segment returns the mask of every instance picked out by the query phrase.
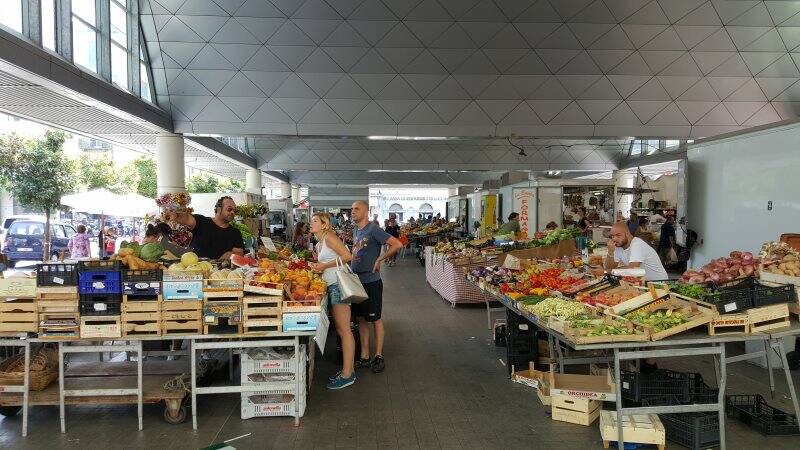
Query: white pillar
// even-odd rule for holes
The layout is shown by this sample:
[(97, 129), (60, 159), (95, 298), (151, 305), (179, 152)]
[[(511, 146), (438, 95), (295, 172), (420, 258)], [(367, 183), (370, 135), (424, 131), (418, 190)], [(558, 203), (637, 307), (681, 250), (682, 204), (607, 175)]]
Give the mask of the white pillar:
[(185, 191), (184, 139), (182, 135), (178, 135), (169, 133), (164, 133), (157, 136), (156, 145), (157, 181), (159, 194), (181, 192)]
[(262, 182), (261, 171), (257, 169), (249, 168), (246, 171), (246, 192), (254, 194), (262, 194)]
[(298, 186), (291, 186), (291, 195), (292, 203), (295, 204), (299, 203), (300, 199), (300, 187)]
[(280, 198), (282, 199), (286, 199), (292, 197), (292, 189), (291, 184), (286, 182), (282, 182), (280, 185)]

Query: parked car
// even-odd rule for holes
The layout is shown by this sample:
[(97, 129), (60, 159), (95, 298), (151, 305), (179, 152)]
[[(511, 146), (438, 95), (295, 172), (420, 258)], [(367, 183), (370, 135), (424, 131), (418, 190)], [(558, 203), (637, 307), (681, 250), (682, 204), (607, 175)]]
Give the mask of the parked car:
[[(18, 261), (43, 261), (43, 252), (45, 221), (29, 219), (16, 219), (9, 227), (4, 240), (4, 252), (8, 259), (10, 267), (14, 267)], [(71, 225), (59, 222), (51, 222), (51, 246), (49, 259), (57, 258), (62, 250), (67, 250), (69, 239), (77, 232)]]
[(41, 221), (43, 222), (46, 218), (44, 216), (32, 215), (27, 214), (25, 215), (12, 215), (7, 217), (3, 219), (2, 226), (0, 229), (0, 249), (2, 249), (5, 241), (5, 236), (7, 233), (9, 228), (14, 221), (22, 219)]

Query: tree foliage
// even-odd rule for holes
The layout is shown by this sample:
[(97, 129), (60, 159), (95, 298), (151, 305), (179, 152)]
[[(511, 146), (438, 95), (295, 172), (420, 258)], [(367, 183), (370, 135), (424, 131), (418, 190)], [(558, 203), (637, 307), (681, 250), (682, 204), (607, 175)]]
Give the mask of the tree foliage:
[(26, 140), (15, 135), (0, 138), (0, 175), (12, 196), (21, 204), (44, 213), (46, 217), (44, 257), (49, 258), (50, 240), (50, 213), (59, 206), (61, 197), (75, 190), (75, 167), (73, 161), (66, 157), (63, 150), (66, 134), (61, 131), (48, 131), (42, 139)]
[(155, 198), (157, 194), (157, 168), (155, 160), (148, 156), (141, 156), (128, 164), (133, 166), (138, 173), (139, 176), (137, 186), (135, 190), (138, 194), (151, 198)]
[(228, 193), (237, 193), (244, 192), (246, 187), (244, 182), (237, 180), (229, 178), (225, 178), (220, 184), (220, 190), (217, 192)]
[(189, 193), (212, 193), (219, 192), (220, 181), (216, 176), (206, 173), (201, 173), (193, 176), (186, 180), (186, 188)]
[(95, 155), (85, 154), (79, 158), (79, 179), (81, 184), (88, 190), (103, 188), (116, 191), (118, 179), (113, 162), (106, 154)]

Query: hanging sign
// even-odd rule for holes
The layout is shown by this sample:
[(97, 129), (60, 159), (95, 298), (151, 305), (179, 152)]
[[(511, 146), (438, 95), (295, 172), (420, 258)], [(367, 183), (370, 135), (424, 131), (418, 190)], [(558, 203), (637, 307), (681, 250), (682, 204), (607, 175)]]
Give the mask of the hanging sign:
[(520, 214), (520, 231), (531, 237), (535, 231), (536, 217), (535, 188), (514, 188), (512, 192), (512, 211)]

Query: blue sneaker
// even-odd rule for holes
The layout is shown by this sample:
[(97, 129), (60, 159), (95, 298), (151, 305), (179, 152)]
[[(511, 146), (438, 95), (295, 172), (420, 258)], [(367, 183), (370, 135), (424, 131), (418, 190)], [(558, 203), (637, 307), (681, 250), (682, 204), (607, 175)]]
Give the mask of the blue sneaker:
[(333, 375), (329, 377), (328, 376), (328, 381), (331, 382), (332, 382), (341, 376), (342, 371), (340, 370)]
[(327, 389), (333, 390), (337, 390), (345, 388), (355, 383), (356, 379), (355, 372), (348, 378), (344, 378), (340, 376), (326, 385)]

